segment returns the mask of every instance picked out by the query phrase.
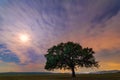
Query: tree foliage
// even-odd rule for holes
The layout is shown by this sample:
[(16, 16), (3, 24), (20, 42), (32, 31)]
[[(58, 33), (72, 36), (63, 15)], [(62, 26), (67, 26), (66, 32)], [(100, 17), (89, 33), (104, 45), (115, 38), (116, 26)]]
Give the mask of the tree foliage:
[(93, 56), (94, 52), (92, 48), (88, 48), (87, 46), (87, 48), (83, 48), (82, 46), (77, 43), (69, 42), (65, 43), (61, 43), (57, 45), (52, 47), (50, 49), (49, 48), (47, 52), (49, 53), (45, 55), (45, 56), (47, 60), (45, 67), (45, 69), (49, 70), (60, 69), (68, 69), (72, 70), (73, 77), (75, 77), (75, 74), (74, 69), (80, 67), (88, 67), (86, 68), (91, 67), (98, 67), (98, 63), (99, 62), (95, 61), (95, 57)]

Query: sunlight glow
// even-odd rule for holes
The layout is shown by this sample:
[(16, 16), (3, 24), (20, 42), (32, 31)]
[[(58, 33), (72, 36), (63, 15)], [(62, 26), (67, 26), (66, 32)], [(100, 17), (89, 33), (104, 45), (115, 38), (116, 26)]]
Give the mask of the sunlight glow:
[(23, 34), (19, 36), (20, 40), (20, 41), (24, 43), (29, 41), (29, 36), (25, 34)]

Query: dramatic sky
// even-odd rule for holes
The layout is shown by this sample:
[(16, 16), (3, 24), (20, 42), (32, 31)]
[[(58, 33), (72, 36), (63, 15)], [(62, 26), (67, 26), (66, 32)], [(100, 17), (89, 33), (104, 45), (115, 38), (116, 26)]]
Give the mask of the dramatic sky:
[[(90, 69), (81, 68), (78, 72), (86, 72), (100, 70), (120, 70), (120, 16), (120, 0), (0, 0), (0, 72), (6, 72), (29, 71), (47, 71), (43, 69), (46, 61), (44, 54), (47, 54), (47, 49), (54, 45), (59, 43), (62, 42), (72, 41), (76, 42), (80, 44), (84, 47), (91, 47), (96, 52), (95, 56), (97, 60), (98, 61), (99, 61), (101, 65), (99, 69), (90, 68)], [(59, 71), (62, 72), (64, 71)]]

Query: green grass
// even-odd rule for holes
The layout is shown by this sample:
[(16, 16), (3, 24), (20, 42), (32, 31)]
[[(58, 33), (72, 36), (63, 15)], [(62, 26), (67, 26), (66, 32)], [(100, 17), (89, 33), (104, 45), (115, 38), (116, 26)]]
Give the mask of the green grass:
[(114, 74), (110, 73), (112, 74), (77, 74), (77, 78), (76, 79), (72, 79), (70, 74), (33, 74), (35, 75), (31, 74), (33, 75), (29, 74), (20, 74), (14, 75), (16, 74), (12, 75), (0, 74), (0, 80), (120, 80), (120, 73), (114, 73), (116, 74), (112, 73)]

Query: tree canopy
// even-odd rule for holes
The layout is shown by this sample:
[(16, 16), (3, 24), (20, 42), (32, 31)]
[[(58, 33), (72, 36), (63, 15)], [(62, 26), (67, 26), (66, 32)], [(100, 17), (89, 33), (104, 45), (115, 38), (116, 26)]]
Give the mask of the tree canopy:
[(49, 53), (45, 55), (45, 56), (47, 60), (45, 67), (45, 69), (49, 70), (60, 69), (70, 69), (72, 72), (72, 76), (75, 77), (75, 73), (74, 69), (80, 67), (88, 67), (86, 68), (93, 67), (98, 67), (98, 63), (99, 62), (95, 61), (95, 57), (92, 55), (95, 53), (92, 48), (88, 48), (87, 46), (87, 48), (83, 48), (80, 44), (72, 42), (69, 42), (65, 43), (61, 43), (52, 47), (50, 49), (49, 48), (47, 52)]

